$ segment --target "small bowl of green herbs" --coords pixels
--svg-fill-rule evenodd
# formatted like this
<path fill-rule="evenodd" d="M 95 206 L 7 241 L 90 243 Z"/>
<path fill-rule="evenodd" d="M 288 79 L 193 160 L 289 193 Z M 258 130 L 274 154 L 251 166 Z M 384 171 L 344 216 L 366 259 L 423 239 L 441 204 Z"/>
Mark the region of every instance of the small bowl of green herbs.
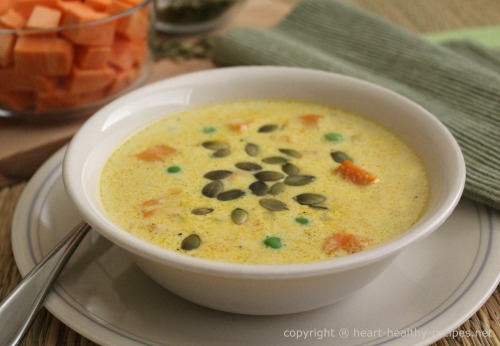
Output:
<path fill-rule="evenodd" d="M 211 30 L 216 28 L 225 23 L 238 9 L 243 2 L 242 0 L 155 0 L 156 22 L 156 29 L 161 32 L 177 34 L 193 34 Z"/>

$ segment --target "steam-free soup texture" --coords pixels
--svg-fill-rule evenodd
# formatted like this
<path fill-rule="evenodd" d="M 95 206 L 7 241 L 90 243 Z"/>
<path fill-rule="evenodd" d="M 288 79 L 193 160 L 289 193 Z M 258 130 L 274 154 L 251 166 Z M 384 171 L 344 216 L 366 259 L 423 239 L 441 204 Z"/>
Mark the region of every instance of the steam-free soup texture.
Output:
<path fill-rule="evenodd" d="M 103 205 L 111 220 L 133 235 L 164 248 L 191 256 L 226 262 L 261 264 L 303 263 L 349 255 L 378 245 L 396 237 L 413 225 L 425 210 L 428 197 L 428 184 L 425 170 L 419 158 L 411 148 L 393 133 L 362 116 L 321 104 L 284 100 L 245 100 L 208 105 L 169 116 L 135 133 L 113 153 L 102 172 L 101 195 Z"/>

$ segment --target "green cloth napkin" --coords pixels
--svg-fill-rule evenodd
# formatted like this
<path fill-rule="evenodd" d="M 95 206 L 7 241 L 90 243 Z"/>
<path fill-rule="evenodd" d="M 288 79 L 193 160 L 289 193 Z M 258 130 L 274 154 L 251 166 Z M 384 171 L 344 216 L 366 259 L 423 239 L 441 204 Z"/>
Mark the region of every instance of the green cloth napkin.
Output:
<path fill-rule="evenodd" d="M 214 61 L 219 66 L 242 65 L 281 65 L 307 67 L 331 71 L 364 79 L 386 87 L 406 96 L 424 107 L 440 119 L 450 130 L 457 140 L 465 157 L 467 173 L 464 195 L 473 200 L 500 210 L 500 54 L 474 43 L 451 42 L 444 44 L 436 44 L 404 30 L 373 14 L 336 0 L 302 0 L 280 24 L 271 29 L 253 28 L 234 29 L 219 37 L 215 42 Z"/>

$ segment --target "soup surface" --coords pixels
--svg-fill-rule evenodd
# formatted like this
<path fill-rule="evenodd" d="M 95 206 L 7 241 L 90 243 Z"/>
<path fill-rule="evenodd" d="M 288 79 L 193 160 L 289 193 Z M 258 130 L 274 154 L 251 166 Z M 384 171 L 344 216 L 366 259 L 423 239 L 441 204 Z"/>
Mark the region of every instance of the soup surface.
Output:
<path fill-rule="evenodd" d="M 101 177 L 101 197 L 104 208 L 114 222 L 132 234 L 161 247 L 196 257 L 228 262 L 260 264 L 303 263 L 348 255 L 383 243 L 397 236 L 414 224 L 425 210 L 428 197 L 428 182 L 422 163 L 412 149 L 394 134 L 364 117 L 325 105 L 298 101 L 278 100 L 247 100 L 214 104 L 192 109 L 165 118 L 137 132 L 117 149 L 106 164 Z"/>

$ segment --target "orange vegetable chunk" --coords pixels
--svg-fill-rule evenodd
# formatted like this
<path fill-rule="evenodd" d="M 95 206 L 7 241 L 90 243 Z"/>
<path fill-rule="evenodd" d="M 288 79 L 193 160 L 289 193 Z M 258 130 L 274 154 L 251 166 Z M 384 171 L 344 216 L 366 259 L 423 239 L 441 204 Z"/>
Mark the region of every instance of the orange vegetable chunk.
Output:
<path fill-rule="evenodd" d="M 80 96 L 77 94 L 70 94 L 67 90 L 61 89 L 49 90 L 51 91 L 41 92 L 37 93 L 36 97 L 35 108 L 40 111 L 46 111 L 59 109 L 66 108 L 73 108 L 79 105 L 80 101 Z"/>
<path fill-rule="evenodd" d="M 348 180 L 356 184 L 361 185 L 368 185 L 374 183 L 378 181 L 377 177 L 373 174 L 359 167 L 350 161 L 345 159 L 340 166 L 334 170 L 334 173 L 338 174 Z"/>
<path fill-rule="evenodd" d="M 0 27 L 2 26 L 11 29 L 19 29 L 24 27 L 26 23 L 26 20 L 21 13 L 13 9 L 10 9 L 0 16 Z"/>
<path fill-rule="evenodd" d="M 116 37 L 115 41 L 111 48 L 111 55 L 109 61 L 112 65 L 119 68 L 124 70 L 129 69 L 137 62 L 139 62 L 139 59 L 144 52 L 140 44 L 121 37 Z"/>
<path fill-rule="evenodd" d="M 37 29 L 48 29 L 58 27 L 62 16 L 62 12 L 58 10 L 49 7 L 41 6 L 35 6 L 32 11 L 30 16 L 26 24 L 26 28 Z"/>
<path fill-rule="evenodd" d="M 111 0 L 85 0 L 85 3 L 94 9 L 98 11 L 103 11 L 103 12 L 107 11 L 110 4 L 111 4 Z"/>
<path fill-rule="evenodd" d="M 16 0 L 15 3 L 15 9 L 21 13 L 27 20 L 31 14 L 35 6 L 40 5 L 38 6 L 43 6 L 50 7 L 56 9 L 60 8 L 59 7 L 59 0 Z"/>
<path fill-rule="evenodd" d="M 135 157 L 141 160 L 150 162 L 159 161 L 163 161 L 169 156 L 176 152 L 175 148 L 165 145 L 160 144 L 147 149 L 139 153 L 135 154 Z"/>
<path fill-rule="evenodd" d="M 145 8 L 139 11 L 136 11 L 124 17 L 118 19 L 116 31 L 125 37 L 131 39 L 142 39 L 146 38 L 148 32 L 147 28 L 149 24 L 149 20 L 147 8 Z M 137 5 L 124 0 L 113 0 L 108 9 L 108 12 L 112 15 L 120 13 L 125 11 Z"/>
<path fill-rule="evenodd" d="M 75 50 L 75 62 L 77 66 L 81 68 L 90 69 L 101 68 L 106 66 L 111 53 L 111 48 L 108 44 L 103 46 L 78 46 Z"/>
<path fill-rule="evenodd" d="M 83 93 L 93 92 L 102 89 L 106 87 L 112 83 L 114 79 L 115 71 L 110 67 L 106 67 L 98 69 L 81 69 L 77 67 L 73 67 L 71 74 L 69 78 L 69 91 L 74 94 Z"/>
<path fill-rule="evenodd" d="M 14 4 L 14 0 L 1 0 L 0 3 L 0 15 L 4 14 L 6 11 L 12 8 L 13 8 Z"/>
<path fill-rule="evenodd" d="M 73 58 L 73 46 L 67 41 L 61 38 L 44 36 L 37 37 L 31 36 L 23 36 L 18 38 L 14 47 L 14 62 L 17 69 L 26 73 L 39 74 L 53 76 L 70 74 Z"/>
<path fill-rule="evenodd" d="M 0 103 L 4 106 L 11 109 L 16 110 L 25 110 L 31 107 L 34 103 L 34 95 L 32 92 L 20 91 L 0 91 Z"/>
<path fill-rule="evenodd" d="M 0 67 L 5 67 L 13 63 L 13 50 L 14 44 L 16 39 L 14 34 L 0 34 Z"/>
<path fill-rule="evenodd" d="M 6 68 L 0 69 L 0 90 L 21 91 L 31 91 L 35 90 L 35 80 L 31 74 L 24 71 L 20 71 L 13 67 Z"/>
<path fill-rule="evenodd" d="M 363 250 L 368 247 L 369 243 L 369 239 L 364 237 L 346 232 L 338 232 L 340 233 L 335 233 L 330 237 L 326 239 L 323 246 L 323 250 L 328 254 L 336 252 L 341 251 L 345 252 L 349 254 L 355 253 Z"/>
<path fill-rule="evenodd" d="M 323 117 L 322 115 L 314 114 L 306 114 L 299 117 L 302 123 L 305 125 L 312 127 L 317 127 L 319 122 Z"/>
<path fill-rule="evenodd" d="M 85 45 L 110 45 L 113 41 L 115 32 L 116 20 L 110 20 L 103 23 L 95 24 L 89 24 L 82 27 L 63 30 L 61 34 L 76 44 Z M 97 11 L 84 3 L 69 1 L 71 2 L 65 2 L 61 5 L 64 9 L 65 13 L 63 18 L 62 25 L 70 25 L 81 24 L 106 18 L 108 14 L 104 12 Z"/>
<path fill-rule="evenodd" d="M 138 75 L 138 69 L 134 67 L 124 70 L 118 69 L 115 74 L 115 78 L 113 83 L 108 90 L 109 95 L 112 95 L 121 91 L 125 89 L 137 79 Z"/>

